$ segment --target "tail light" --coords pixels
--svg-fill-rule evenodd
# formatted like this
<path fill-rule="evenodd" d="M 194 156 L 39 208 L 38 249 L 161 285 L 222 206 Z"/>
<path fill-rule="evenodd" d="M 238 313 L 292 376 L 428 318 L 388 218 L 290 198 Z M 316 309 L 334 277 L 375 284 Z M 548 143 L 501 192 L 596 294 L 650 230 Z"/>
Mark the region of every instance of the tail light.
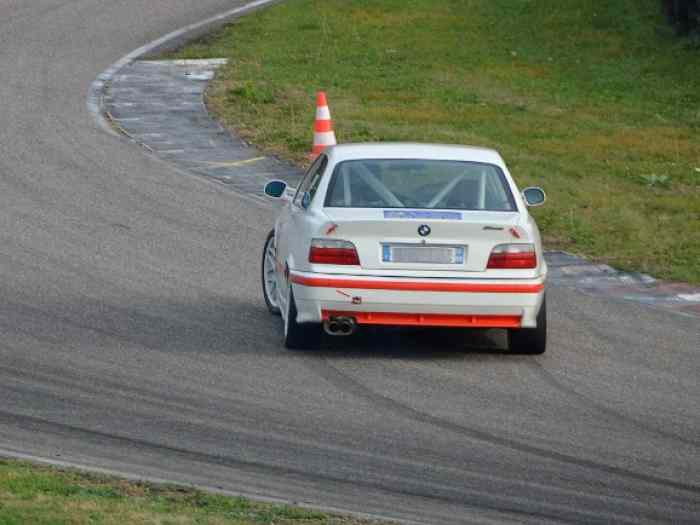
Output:
<path fill-rule="evenodd" d="M 536 268 L 537 264 L 537 259 L 535 249 L 533 244 L 500 244 L 493 249 L 490 256 L 487 267 L 489 269 L 529 269 Z"/>
<path fill-rule="evenodd" d="M 312 239 L 309 255 L 309 262 L 317 264 L 350 265 L 360 265 L 359 257 L 356 249 L 353 243 L 344 240 L 328 239 Z"/>

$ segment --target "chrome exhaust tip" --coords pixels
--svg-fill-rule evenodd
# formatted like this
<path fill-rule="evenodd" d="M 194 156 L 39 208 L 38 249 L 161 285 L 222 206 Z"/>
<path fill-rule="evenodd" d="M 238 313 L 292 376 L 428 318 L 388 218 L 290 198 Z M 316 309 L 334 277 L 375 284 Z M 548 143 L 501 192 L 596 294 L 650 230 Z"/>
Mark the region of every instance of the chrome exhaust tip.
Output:
<path fill-rule="evenodd" d="M 341 336 L 350 336 L 356 331 L 357 325 L 355 318 L 345 317 L 333 317 L 323 322 L 323 327 L 326 334 L 336 337 Z"/>

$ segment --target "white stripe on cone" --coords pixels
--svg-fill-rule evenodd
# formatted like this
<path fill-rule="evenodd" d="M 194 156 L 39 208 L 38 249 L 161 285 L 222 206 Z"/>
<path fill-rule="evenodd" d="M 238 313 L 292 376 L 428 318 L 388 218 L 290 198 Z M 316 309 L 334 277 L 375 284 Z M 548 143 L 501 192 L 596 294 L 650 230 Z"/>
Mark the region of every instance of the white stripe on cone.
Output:
<path fill-rule="evenodd" d="M 330 111 L 328 106 L 322 106 L 317 108 L 316 116 L 316 120 L 331 120 L 331 116 Z"/>
<path fill-rule="evenodd" d="M 334 131 L 328 132 L 318 132 L 314 133 L 314 145 L 319 145 L 330 146 L 336 144 L 336 139 Z"/>

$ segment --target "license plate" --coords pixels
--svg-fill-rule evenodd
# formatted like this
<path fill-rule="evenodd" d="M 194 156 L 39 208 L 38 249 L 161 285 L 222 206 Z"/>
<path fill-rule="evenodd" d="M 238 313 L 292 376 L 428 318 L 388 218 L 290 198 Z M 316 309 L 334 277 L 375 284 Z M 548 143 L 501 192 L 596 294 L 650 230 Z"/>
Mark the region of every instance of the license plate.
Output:
<path fill-rule="evenodd" d="M 459 246 L 438 246 L 389 244 L 382 244 L 382 256 L 383 262 L 398 263 L 437 264 L 464 264 L 465 258 L 465 247 Z"/>

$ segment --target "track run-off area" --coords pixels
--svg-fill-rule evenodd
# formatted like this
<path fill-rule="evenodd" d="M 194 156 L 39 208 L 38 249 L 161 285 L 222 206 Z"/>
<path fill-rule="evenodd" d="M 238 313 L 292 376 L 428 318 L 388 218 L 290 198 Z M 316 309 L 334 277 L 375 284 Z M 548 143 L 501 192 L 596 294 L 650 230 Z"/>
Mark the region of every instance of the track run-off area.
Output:
<path fill-rule="evenodd" d="M 508 356 L 499 332 L 403 331 L 379 330 L 311 352 L 289 352 L 281 346 L 281 322 L 268 314 L 259 290 L 259 257 L 275 212 L 215 181 L 185 174 L 97 125 L 86 103 L 95 79 L 119 59 L 168 33 L 244 4 L 227 0 L 121 0 L 0 0 L 0 284 L 0 453 L 214 488 L 226 491 L 431 524 L 507 522 L 696 522 L 700 511 L 700 329 L 698 319 L 629 302 L 593 297 L 556 284 L 548 289 L 550 345 L 541 357 Z"/>

